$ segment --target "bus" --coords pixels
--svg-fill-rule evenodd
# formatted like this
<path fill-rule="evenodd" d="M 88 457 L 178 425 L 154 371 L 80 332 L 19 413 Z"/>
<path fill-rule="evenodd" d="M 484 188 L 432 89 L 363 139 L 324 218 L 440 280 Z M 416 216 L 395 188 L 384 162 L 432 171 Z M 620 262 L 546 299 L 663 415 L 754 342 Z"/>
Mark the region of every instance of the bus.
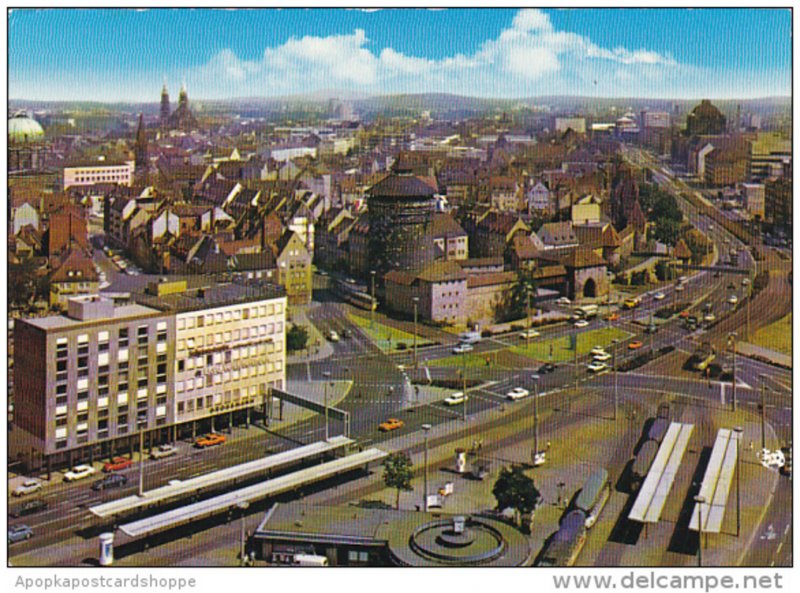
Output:
<path fill-rule="evenodd" d="M 575 319 L 591 319 L 597 316 L 599 311 L 598 305 L 594 304 L 585 305 L 576 307 L 573 312 Z"/>

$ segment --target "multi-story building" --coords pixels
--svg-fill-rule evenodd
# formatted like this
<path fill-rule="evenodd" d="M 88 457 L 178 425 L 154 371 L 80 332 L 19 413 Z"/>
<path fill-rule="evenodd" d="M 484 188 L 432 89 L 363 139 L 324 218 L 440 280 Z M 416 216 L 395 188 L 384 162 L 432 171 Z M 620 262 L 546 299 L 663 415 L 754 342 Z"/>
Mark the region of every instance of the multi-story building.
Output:
<path fill-rule="evenodd" d="M 570 118 L 555 118 L 555 131 L 558 133 L 563 133 L 570 129 L 579 134 L 586 134 L 586 122 L 585 118 L 575 117 Z"/>
<path fill-rule="evenodd" d="M 186 281 L 151 283 L 145 292 L 119 302 L 98 294 L 69 300 L 67 314 L 18 321 L 15 327 L 15 416 L 9 453 L 30 468 L 61 466 L 112 455 L 116 451 L 137 449 L 139 431 L 145 432 L 148 445 L 228 424 L 249 419 L 252 409 L 263 409 L 270 388 L 283 388 L 285 376 L 285 322 L 286 298 L 283 289 L 273 284 L 243 280 L 187 288 Z M 192 282 L 208 282 L 208 278 L 192 278 Z"/>
<path fill-rule="evenodd" d="M 66 315 L 18 320 L 15 326 L 15 398 L 14 435 L 9 444 L 10 458 L 19 458 L 30 468 L 50 467 L 109 455 L 115 450 L 132 447 L 131 435 L 140 430 L 164 429 L 175 421 L 170 398 L 174 349 L 174 317 L 153 308 L 130 302 L 118 305 L 108 298 L 97 296 L 71 298 Z"/>
<path fill-rule="evenodd" d="M 63 171 L 63 190 L 75 186 L 87 186 L 99 183 L 115 183 L 121 185 L 132 186 L 135 165 L 134 161 L 121 161 L 117 162 L 107 161 L 96 161 L 87 163 L 81 163 L 65 167 Z"/>
<path fill-rule="evenodd" d="M 784 178 L 768 179 L 765 184 L 765 214 L 764 219 L 767 224 L 772 225 L 773 229 L 782 231 L 792 237 L 793 219 L 793 210 L 792 203 L 793 199 L 792 190 L 792 178 L 789 176 Z"/>
<path fill-rule="evenodd" d="M 749 183 L 742 183 L 740 187 L 743 200 L 743 208 L 753 217 L 763 220 L 765 212 L 765 187 L 763 184 Z"/>
<path fill-rule="evenodd" d="M 783 175 L 784 162 L 792 160 L 792 141 L 776 133 L 759 133 L 750 144 L 750 179 L 754 181 L 762 180 L 770 177 Z"/>

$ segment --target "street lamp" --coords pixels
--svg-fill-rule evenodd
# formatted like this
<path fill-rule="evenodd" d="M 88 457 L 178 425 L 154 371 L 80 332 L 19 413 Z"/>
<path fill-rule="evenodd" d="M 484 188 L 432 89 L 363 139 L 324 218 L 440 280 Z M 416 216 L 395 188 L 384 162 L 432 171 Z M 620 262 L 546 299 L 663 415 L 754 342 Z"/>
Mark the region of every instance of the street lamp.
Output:
<path fill-rule="evenodd" d="M 702 506 L 706 501 L 705 497 L 699 495 L 694 496 L 694 500 L 698 505 L 697 509 L 698 511 L 698 566 L 702 568 L 702 547 L 703 543 L 702 538 L 703 529 L 702 512 Z"/>
<path fill-rule="evenodd" d="M 424 503 L 423 507 L 426 512 L 428 511 L 428 435 L 431 428 L 431 424 L 423 424 L 421 428 L 423 429 L 424 433 Z"/>
<path fill-rule="evenodd" d="M 327 442 L 329 439 L 329 420 L 328 397 L 328 382 L 332 374 L 328 371 L 324 371 L 322 374 L 324 379 L 324 404 L 325 426 L 325 441 Z"/>
<path fill-rule="evenodd" d="M 764 374 L 760 374 L 759 377 L 761 382 L 760 386 L 761 406 L 761 445 L 762 451 L 766 449 L 765 430 L 765 391 L 766 387 L 765 383 L 766 377 Z"/>
<path fill-rule="evenodd" d="M 535 468 L 537 459 L 539 454 L 538 437 L 538 408 L 539 386 L 539 381 L 540 377 L 538 374 L 534 374 L 530 376 L 534 383 L 534 437 L 532 459 L 532 463 Z"/>
<path fill-rule="evenodd" d="M 614 413 L 613 418 L 616 422 L 618 413 L 618 383 L 617 360 L 617 354 L 619 339 L 612 340 L 613 356 L 614 384 L 613 394 L 614 400 Z"/>
<path fill-rule="evenodd" d="M 728 342 L 728 347 L 732 348 L 733 354 L 733 364 L 732 387 L 732 408 L 735 412 L 737 408 L 736 385 L 736 346 L 737 332 L 734 331 L 729 333 L 727 338 Z"/>
<path fill-rule="evenodd" d="M 527 326 L 529 330 L 532 324 L 531 315 L 531 294 L 532 288 L 530 284 L 526 282 L 525 286 L 527 301 L 527 307 L 526 311 L 527 321 Z"/>
<path fill-rule="evenodd" d="M 412 297 L 413 305 L 414 325 L 413 348 L 413 362 L 414 368 L 417 368 L 417 333 L 418 311 L 419 297 Z"/>
<path fill-rule="evenodd" d="M 462 388 L 463 386 L 462 392 L 464 396 L 463 421 L 466 422 L 467 420 L 467 390 L 466 371 L 467 367 L 466 362 L 466 353 L 462 352 Z"/>
<path fill-rule="evenodd" d="M 370 315 L 370 329 L 374 329 L 374 320 L 375 298 L 375 279 L 376 273 L 375 269 L 370 271 L 371 281 L 371 292 Z"/>
<path fill-rule="evenodd" d="M 737 530 L 736 534 L 739 538 L 741 525 L 740 508 L 740 488 L 741 466 L 741 441 L 743 433 L 743 429 L 741 426 L 737 426 L 733 429 L 736 435 L 736 450 L 737 458 L 736 481 L 737 499 L 736 497 L 737 505 Z"/>
<path fill-rule="evenodd" d="M 246 501 L 242 501 L 237 503 L 237 507 L 241 512 L 241 535 L 240 558 L 240 566 L 244 566 L 245 562 L 245 512 L 249 507 L 249 503 Z"/>

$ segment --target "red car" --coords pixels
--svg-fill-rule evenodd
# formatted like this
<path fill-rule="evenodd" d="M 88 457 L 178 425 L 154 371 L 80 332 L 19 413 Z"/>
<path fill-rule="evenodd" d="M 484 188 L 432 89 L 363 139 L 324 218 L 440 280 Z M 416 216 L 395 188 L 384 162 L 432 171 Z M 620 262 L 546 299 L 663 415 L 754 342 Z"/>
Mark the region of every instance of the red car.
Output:
<path fill-rule="evenodd" d="M 107 473 L 108 472 L 118 471 L 123 470 L 133 465 L 133 461 L 130 459 L 122 457 L 114 457 L 111 461 L 104 464 L 102 471 Z"/>

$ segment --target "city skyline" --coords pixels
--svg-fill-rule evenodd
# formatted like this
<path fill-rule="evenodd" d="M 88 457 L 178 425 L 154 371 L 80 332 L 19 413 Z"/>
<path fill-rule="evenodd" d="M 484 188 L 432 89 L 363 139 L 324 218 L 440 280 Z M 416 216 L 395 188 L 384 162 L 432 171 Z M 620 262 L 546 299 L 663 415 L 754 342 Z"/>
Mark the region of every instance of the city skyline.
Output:
<path fill-rule="evenodd" d="M 9 13 L 9 97 L 13 100 L 44 100 L 151 101 L 166 79 L 173 96 L 184 82 L 193 98 L 204 100 L 315 94 L 349 97 L 415 93 L 449 93 L 476 97 L 521 98 L 547 95 L 692 99 L 700 97 L 745 99 L 791 95 L 791 11 L 770 9 L 641 9 L 521 10 L 455 9 L 436 11 L 419 9 L 353 10 L 154 10 L 16 10 Z M 179 34 L 183 31 L 195 32 L 187 39 Z"/>

